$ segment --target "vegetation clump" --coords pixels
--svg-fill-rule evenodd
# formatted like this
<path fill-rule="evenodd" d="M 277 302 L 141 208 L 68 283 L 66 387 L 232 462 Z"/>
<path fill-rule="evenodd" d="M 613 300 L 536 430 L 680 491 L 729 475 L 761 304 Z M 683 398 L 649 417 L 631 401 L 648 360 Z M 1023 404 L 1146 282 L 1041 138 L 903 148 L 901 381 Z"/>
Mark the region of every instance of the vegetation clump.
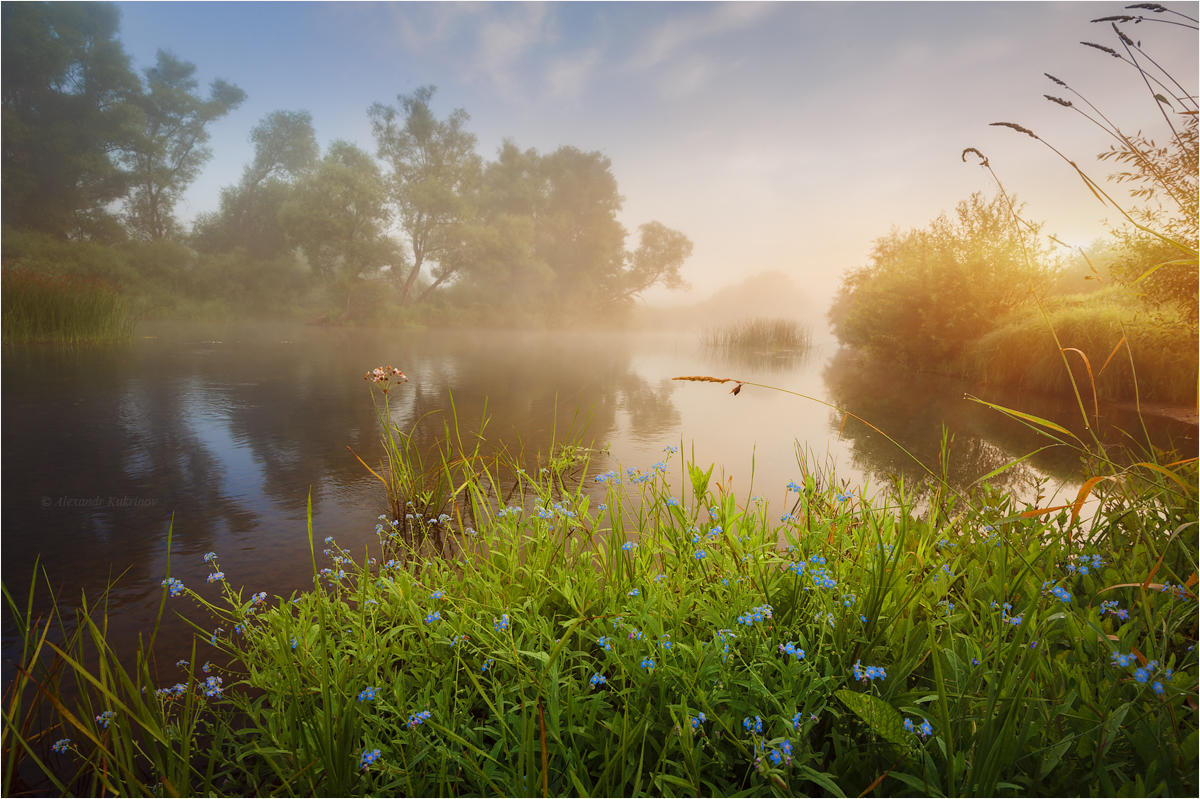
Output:
<path fill-rule="evenodd" d="M 52 275 L 21 269 L 5 269 L 2 282 L 2 314 L 3 340 L 5 344 L 39 342 L 74 344 L 89 342 L 123 340 L 132 334 L 133 318 L 129 302 L 119 292 L 103 281 L 70 275 Z"/>
<path fill-rule="evenodd" d="M 1032 138 L 1050 149 L 1118 219 L 1106 241 L 1067 257 L 1050 249 L 1066 247 L 1024 217 L 1020 204 L 1005 190 L 986 155 L 974 147 L 963 150 L 962 160 L 986 167 L 998 188 L 992 200 L 977 194 L 959 204 L 953 217 L 940 217 L 926 228 L 880 237 L 867 265 L 847 273 L 829 314 L 834 332 L 845 345 L 925 370 L 959 375 L 981 383 L 1014 385 L 1070 395 L 1067 367 L 1094 382 L 1098 393 L 1125 399 L 1194 404 L 1196 395 L 1197 233 L 1197 103 L 1195 91 L 1186 89 L 1118 27 L 1118 23 L 1160 22 L 1196 31 L 1195 19 L 1157 4 L 1141 4 L 1151 15 L 1102 18 L 1094 21 L 1113 25 L 1117 48 L 1082 42 L 1128 64 L 1151 91 L 1153 104 L 1161 115 L 1161 139 L 1125 132 L 1082 94 L 1057 76 L 1046 75 L 1061 96 L 1046 94 L 1047 101 L 1081 114 L 1115 141 L 1098 159 L 1118 167 L 1109 182 L 1129 188 L 1125 202 L 1036 132 L 1014 122 L 992 123 Z M 1137 380 L 1131 379 L 1133 358 L 1144 364 Z"/>
<path fill-rule="evenodd" d="M 811 347 L 811 334 L 795 320 L 778 318 L 754 318 L 733 323 L 706 332 L 703 339 L 706 348 L 720 352 L 757 354 L 773 352 L 804 353 Z"/>

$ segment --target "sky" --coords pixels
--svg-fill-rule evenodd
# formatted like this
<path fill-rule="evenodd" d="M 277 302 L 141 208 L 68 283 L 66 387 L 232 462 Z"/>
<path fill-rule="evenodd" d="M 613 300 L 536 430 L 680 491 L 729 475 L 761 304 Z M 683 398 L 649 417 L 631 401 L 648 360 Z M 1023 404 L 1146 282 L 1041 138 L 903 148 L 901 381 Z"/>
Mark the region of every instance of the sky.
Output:
<path fill-rule="evenodd" d="M 121 2 L 121 39 L 139 72 L 152 64 L 160 47 L 196 64 L 201 85 L 222 77 L 246 90 L 247 102 L 211 127 L 213 157 L 176 211 L 184 222 L 217 207 L 220 188 L 237 182 L 252 153 L 248 132 L 271 110 L 309 110 L 321 147 L 341 138 L 374 152 L 366 110 L 426 85 L 437 86 L 432 108 L 441 116 L 463 107 L 482 156 L 492 160 L 504 139 L 547 153 L 565 144 L 608 156 L 625 202 L 619 218 L 631 234 L 651 219 L 686 233 L 696 246 L 682 273 L 692 288 L 683 294 L 654 289 L 645 299 L 666 304 L 704 298 L 752 273 L 784 272 L 823 310 L 847 270 L 867 264 L 873 241 L 894 229 L 922 227 L 975 191 L 996 191 L 988 172 L 960 158 L 964 148 L 977 147 L 1045 230 L 1074 245 L 1094 241 L 1117 214 L 1096 201 L 1068 165 L 1035 140 L 988 123 L 1005 120 L 1033 129 L 1098 179 L 1112 170 L 1094 158 L 1110 141 L 1078 112 L 1049 103 L 1042 94 L 1066 94 L 1042 73 L 1064 80 L 1127 130 L 1165 131 L 1162 117 L 1135 70 L 1079 41 L 1120 47 L 1109 24 L 1089 20 L 1126 12 L 1124 3 L 962 2 L 926 3 L 314 3 Z M 1123 29 L 1194 94 L 1199 57 L 1195 31 L 1147 21 Z M 1200 16 L 1197 2 L 1165 4 L 1194 18 Z"/>

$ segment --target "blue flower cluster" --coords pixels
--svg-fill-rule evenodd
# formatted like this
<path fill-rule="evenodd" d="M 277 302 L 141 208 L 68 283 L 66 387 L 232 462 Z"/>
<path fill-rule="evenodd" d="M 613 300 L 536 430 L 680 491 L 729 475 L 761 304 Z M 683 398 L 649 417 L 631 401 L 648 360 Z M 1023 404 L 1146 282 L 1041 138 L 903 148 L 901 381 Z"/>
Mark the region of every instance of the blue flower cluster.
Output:
<path fill-rule="evenodd" d="M 773 765 L 791 764 L 793 748 L 789 740 L 785 739 L 779 746 L 770 750 L 768 756 Z"/>
<path fill-rule="evenodd" d="M 607 678 L 603 675 L 598 673 L 594 673 L 590 679 L 590 683 L 593 687 L 597 687 L 603 685 L 607 683 Z"/>
<path fill-rule="evenodd" d="M 103 728 L 108 728 L 111 721 L 115 716 L 115 712 L 111 710 L 106 710 L 95 717 L 97 723 Z"/>
<path fill-rule="evenodd" d="M 417 727 L 423 723 L 431 717 L 431 712 L 427 710 L 414 714 L 410 715 L 407 724 L 410 729 Z"/>
<path fill-rule="evenodd" d="M 852 667 L 855 679 L 865 681 L 872 681 L 876 679 L 886 679 L 886 673 L 883 667 L 875 666 L 862 667 L 860 659 Z"/>
<path fill-rule="evenodd" d="M 375 700 L 376 690 L 373 686 L 368 686 L 361 691 L 358 695 L 358 701 L 363 702 L 371 701 Z"/>
<path fill-rule="evenodd" d="M 743 726 L 746 731 L 751 734 L 758 735 L 762 733 L 762 721 L 761 717 L 756 715 L 753 719 L 750 717 L 745 717 L 743 721 Z"/>
<path fill-rule="evenodd" d="M 171 597 L 177 597 L 185 590 L 184 585 L 179 579 L 168 577 L 161 582 L 163 586 L 168 587 Z"/>
<path fill-rule="evenodd" d="M 369 766 L 373 764 L 380 758 L 381 754 L 380 749 L 375 749 L 373 750 L 364 750 L 360 759 L 360 767 L 363 771 L 367 770 Z"/>
<path fill-rule="evenodd" d="M 502 614 L 501 619 L 493 619 L 494 628 L 496 632 L 500 632 L 509 628 L 510 624 L 510 619 L 508 614 Z"/>
<path fill-rule="evenodd" d="M 67 738 L 63 738 L 55 742 L 51 747 L 51 751 L 57 754 L 65 754 L 71 744 L 71 739 Z"/>
<path fill-rule="evenodd" d="M 772 618 L 773 614 L 772 605 L 765 604 L 760 606 L 756 607 L 737 617 L 737 623 L 752 626 L 757 622 L 761 623 L 768 618 Z"/>
<path fill-rule="evenodd" d="M 904 723 L 904 729 L 909 732 L 915 732 L 924 738 L 931 736 L 933 732 L 932 726 L 928 720 L 922 718 L 922 723 L 918 726 L 914 725 L 913 719 L 905 718 Z"/>
<path fill-rule="evenodd" d="M 806 655 L 804 650 L 796 646 L 792 641 L 789 641 L 785 644 L 780 644 L 778 648 L 780 652 L 793 656 L 798 661 L 804 659 Z"/>

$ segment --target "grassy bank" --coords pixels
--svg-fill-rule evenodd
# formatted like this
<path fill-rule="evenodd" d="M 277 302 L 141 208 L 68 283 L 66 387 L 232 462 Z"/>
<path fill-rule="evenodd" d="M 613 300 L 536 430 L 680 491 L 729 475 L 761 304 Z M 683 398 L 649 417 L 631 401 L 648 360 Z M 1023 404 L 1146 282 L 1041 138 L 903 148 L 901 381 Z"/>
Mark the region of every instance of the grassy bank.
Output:
<path fill-rule="evenodd" d="M 121 294 L 104 282 L 84 277 L 51 275 L 16 269 L 6 269 L 1 282 L 3 343 L 51 342 L 72 344 L 85 342 L 121 340 L 130 337 L 134 320 L 128 302 Z"/>
<path fill-rule="evenodd" d="M 961 375 L 984 384 L 1007 385 L 1055 395 L 1071 395 L 1072 387 L 1065 363 L 1090 402 L 1093 385 L 1098 399 L 1135 399 L 1191 405 L 1196 402 L 1198 333 L 1177 308 L 1171 306 L 1154 310 L 1144 308 L 1125 290 L 1117 288 L 1088 294 L 1072 295 L 1052 301 L 1043 311 L 1032 308 L 1003 320 L 1000 326 L 970 344 L 962 360 Z"/>
<path fill-rule="evenodd" d="M 439 514 L 404 503 L 402 518 L 380 517 L 378 550 L 353 554 L 309 524 L 314 586 L 285 598 L 233 589 L 212 552 L 210 584 L 189 587 L 164 579 L 162 607 L 202 618 L 192 650 L 154 658 L 151 639 L 127 673 L 105 641 L 103 613 L 93 612 L 60 647 L 9 598 L 25 653 L 4 701 L 5 794 L 19 786 L 12 776 L 44 770 L 61 793 L 289 795 L 717 795 L 1188 794 L 1197 791 L 1196 461 L 1136 464 L 1088 482 L 1079 506 L 1029 510 L 988 487 L 966 497 L 947 488 L 918 506 L 899 488 L 874 493 L 845 486 L 833 472 L 798 464 L 796 482 L 772 488 L 773 511 L 762 498 L 724 494 L 705 469 L 667 448 L 661 461 L 622 472 L 580 472 L 579 449 L 506 481 L 503 464 L 442 458 L 451 496 Z M 422 477 L 391 483 L 411 492 Z"/>

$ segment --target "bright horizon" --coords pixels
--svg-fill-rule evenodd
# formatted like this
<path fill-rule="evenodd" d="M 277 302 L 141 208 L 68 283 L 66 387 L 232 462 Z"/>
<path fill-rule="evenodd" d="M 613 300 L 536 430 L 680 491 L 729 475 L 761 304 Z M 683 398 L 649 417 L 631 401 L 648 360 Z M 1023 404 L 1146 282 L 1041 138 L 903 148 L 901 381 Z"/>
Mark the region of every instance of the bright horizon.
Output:
<path fill-rule="evenodd" d="M 691 292 L 650 291 L 644 298 L 654 303 L 695 301 L 758 271 L 783 271 L 824 309 L 846 270 L 865 264 L 874 240 L 892 230 L 923 226 L 973 192 L 995 193 L 986 171 L 959 158 L 963 148 L 977 147 L 1045 231 L 1073 244 L 1089 244 L 1117 214 L 1096 201 L 1067 165 L 1038 142 L 989 122 L 1015 122 L 1037 131 L 1097 179 L 1115 170 L 1094 157 L 1109 145 L 1105 135 L 1076 113 L 1046 101 L 1043 93 L 1076 99 L 1042 75 L 1048 72 L 1072 85 L 1128 132 L 1164 128 L 1153 101 L 1135 70 L 1079 41 L 1116 45 L 1112 28 L 1091 19 L 1125 13 L 1126 3 L 574 3 L 562 4 L 294 3 L 121 3 L 120 37 L 139 74 L 162 48 L 196 64 L 202 88 L 219 76 L 247 91 L 247 102 L 211 127 L 213 156 L 176 211 L 186 226 L 200 213 L 217 209 L 220 188 L 236 183 L 252 155 L 249 130 L 271 110 L 308 110 L 322 148 L 343 138 L 375 154 L 366 112 L 371 102 L 389 103 L 425 84 L 437 85 L 433 106 L 439 117 L 464 107 L 481 156 L 492 160 L 504 138 L 545 153 L 565 144 L 607 155 L 625 202 L 620 218 L 630 233 L 653 219 L 685 233 L 696 246 L 683 271 Z M 1151 22 L 1123 26 L 1157 60 L 1188 80 L 1197 72 L 1197 39 L 1183 28 Z M 1195 17 L 1198 3 L 1167 4 Z"/>

